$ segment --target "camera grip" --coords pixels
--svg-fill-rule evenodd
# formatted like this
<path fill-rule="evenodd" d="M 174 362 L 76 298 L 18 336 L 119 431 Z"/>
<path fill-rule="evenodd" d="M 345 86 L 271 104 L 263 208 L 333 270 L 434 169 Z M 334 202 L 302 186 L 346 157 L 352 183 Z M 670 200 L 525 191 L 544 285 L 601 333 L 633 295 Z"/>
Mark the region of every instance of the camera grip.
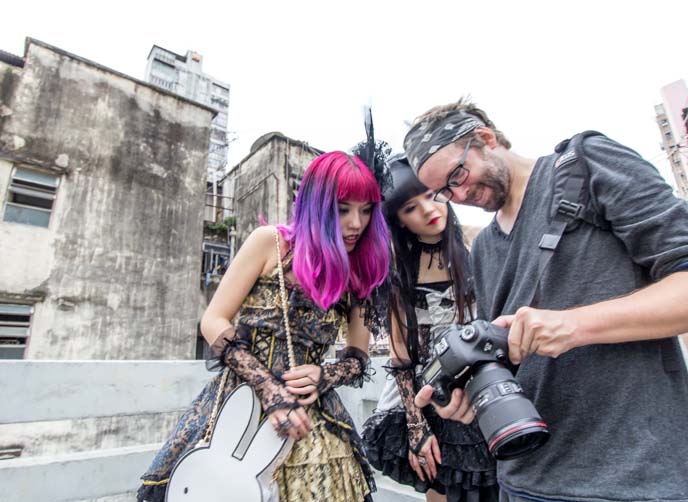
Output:
<path fill-rule="evenodd" d="M 448 405 L 451 399 L 451 390 L 445 388 L 441 386 L 433 386 L 432 401 L 439 406 L 444 407 Z"/>

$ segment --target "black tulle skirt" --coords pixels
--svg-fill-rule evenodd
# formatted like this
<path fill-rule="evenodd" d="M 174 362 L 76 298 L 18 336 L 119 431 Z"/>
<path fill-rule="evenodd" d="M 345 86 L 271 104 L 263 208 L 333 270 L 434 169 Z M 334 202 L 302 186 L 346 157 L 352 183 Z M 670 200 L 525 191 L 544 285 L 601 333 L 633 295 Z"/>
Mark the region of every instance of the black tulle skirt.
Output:
<path fill-rule="evenodd" d="M 363 442 L 369 462 L 376 469 L 397 482 L 406 485 L 412 486 L 416 491 L 425 493 L 429 488 L 446 495 L 448 502 L 497 502 L 499 498 L 494 459 L 489 453 L 476 423 L 465 425 L 455 421 L 442 420 L 430 406 L 422 411 L 440 446 L 442 464 L 438 465 L 436 479 L 430 482 L 421 480 L 412 468 L 408 460 L 409 445 L 408 441 L 406 417 L 403 407 L 398 406 L 388 410 L 377 411 L 365 422 L 362 432 Z"/>

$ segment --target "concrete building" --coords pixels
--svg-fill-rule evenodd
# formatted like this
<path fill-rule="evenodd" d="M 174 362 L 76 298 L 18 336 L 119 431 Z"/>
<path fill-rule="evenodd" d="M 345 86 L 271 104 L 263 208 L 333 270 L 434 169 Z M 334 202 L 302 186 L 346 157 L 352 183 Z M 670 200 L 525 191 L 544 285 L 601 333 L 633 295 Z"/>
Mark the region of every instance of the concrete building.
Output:
<path fill-rule="evenodd" d="M 661 133 L 663 148 L 667 154 L 676 182 L 678 195 L 688 200 L 688 88 L 683 80 L 679 80 L 661 88 L 662 104 L 655 105 L 656 120 Z"/>
<path fill-rule="evenodd" d="M 0 53 L 0 309 L 0 357 L 43 359 L 181 359 L 195 357 L 197 323 L 204 304 L 199 286 L 206 164 L 213 109 L 41 42 L 27 38 L 24 58 Z"/>
<path fill-rule="evenodd" d="M 306 169 L 312 160 L 323 152 L 302 141 L 291 139 L 278 132 L 272 132 L 259 137 L 251 147 L 250 152 L 242 161 L 231 169 L 222 183 L 232 185 L 231 189 L 234 194 L 234 213 L 236 220 L 237 248 L 260 223 L 258 219 L 262 216 L 270 224 L 288 222 L 292 212 L 292 208 L 300 182 Z"/>
<path fill-rule="evenodd" d="M 220 199 L 222 205 L 218 206 L 216 201 L 207 205 L 205 220 L 214 222 L 223 217 L 222 212 L 219 217 L 215 214 L 218 207 L 230 208 L 221 198 L 222 192 L 217 189 L 217 181 L 224 176 L 227 162 L 228 134 L 228 112 L 230 92 L 230 85 L 211 76 L 202 71 L 203 56 L 196 52 L 189 51 L 183 56 L 154 44 L 148 56 L 145 79 L 152 84 L 213 108 L 218 112 L 212 122 L 208 159 L 208 168 L 207 175 L 209 196 L 215 200 Z"/>

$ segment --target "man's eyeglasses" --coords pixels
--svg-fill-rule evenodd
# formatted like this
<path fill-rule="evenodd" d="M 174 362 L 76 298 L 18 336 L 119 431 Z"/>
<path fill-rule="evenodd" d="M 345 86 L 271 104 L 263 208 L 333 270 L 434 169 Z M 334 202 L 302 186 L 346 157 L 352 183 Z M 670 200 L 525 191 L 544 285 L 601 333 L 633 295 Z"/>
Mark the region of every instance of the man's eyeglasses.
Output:
<path fill-rule="evenodd" d="M 472 140 L 469 140 L 466 145 L 463 153 L 456 168 L 451 171 L 447 177 L 446 185 L 436 191 L 433 201 L 444 203 L 449 202 L 454 196 L 453 188 L 458 188 L 466 181 L 470 173 L 468 169 L 464 167 L 465 160 L 470 149 Z"/>

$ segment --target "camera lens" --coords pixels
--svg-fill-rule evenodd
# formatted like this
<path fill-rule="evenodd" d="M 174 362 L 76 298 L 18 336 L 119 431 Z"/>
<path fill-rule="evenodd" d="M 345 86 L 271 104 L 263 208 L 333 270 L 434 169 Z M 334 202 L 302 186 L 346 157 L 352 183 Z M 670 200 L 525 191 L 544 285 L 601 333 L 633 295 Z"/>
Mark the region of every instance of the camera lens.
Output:
<path fill-rule="evenodd" d="M 550 439 L 547 425 L 542 419 L 530 400 L 525 397 L 519 384 L 514 379 L 510 371 L 502 364 L 491 362 L 478 367 L 465 388 L 475 412 L 479 427 L 493 456 L 499 460 L 507 460 L 517 458 L 534 450 Z"/>

